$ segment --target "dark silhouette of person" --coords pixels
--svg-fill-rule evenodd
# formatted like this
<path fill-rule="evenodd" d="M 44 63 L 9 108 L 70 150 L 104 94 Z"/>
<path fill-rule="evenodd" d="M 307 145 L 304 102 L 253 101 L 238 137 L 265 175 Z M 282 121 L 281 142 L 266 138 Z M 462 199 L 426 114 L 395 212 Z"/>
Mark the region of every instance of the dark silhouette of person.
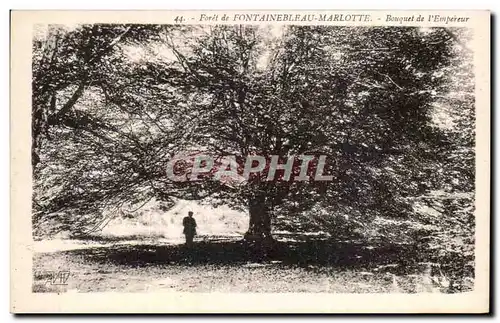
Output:
<path fill-rule="evenodd" d="M 197 225 L 195 220 L 193 217 L 193 212 L 189 210 L 188 215 L 189 216 L 184 217 L 183 222 L 184 229 L 183 232 L 186 238 L 186 245 L 190 247 L 193 243 L 194 236 L 197 235 L 196 230 Z"/>

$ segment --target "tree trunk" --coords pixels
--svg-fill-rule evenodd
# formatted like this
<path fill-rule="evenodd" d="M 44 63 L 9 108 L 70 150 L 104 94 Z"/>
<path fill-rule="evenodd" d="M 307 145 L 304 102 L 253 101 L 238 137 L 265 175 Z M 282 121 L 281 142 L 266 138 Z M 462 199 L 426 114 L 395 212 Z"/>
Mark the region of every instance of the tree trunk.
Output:
<path fill-rule="evenodd" d="M 261 262 L 267 260 L 272 252 L 274 244 L 274 240 L 271 234 L 271 222 L 269 209 L 265 202 L 265 196 L 258 196 L 249 200 L 249 228 L 244 237 L 244 240 L 249 248 L 250 258 L 254 261 Z"/>
<path fill-rule="evenodd" d="M 272 241 L 271 228 L 271 224 L 270 213 L 265 201 L 265 196 L 257 196 L 249 200 L 249 229 L 245 235 L 245 239 L 254 241 L 258 240 L 271 239 Z"/>
<path fill-rule="evenodd" d="M 271 234 L 271 216 L 269 208 L 267 204 L 265 195 L 258 195 L 249 199 L 249 210 L 250 216 L 248 230 L 245 234 L 244 239 L 248 242 L 252 243 L 252 245 L 262 247 L 266 249 L 271 246 L 271 245 L 274 240 Z"/>

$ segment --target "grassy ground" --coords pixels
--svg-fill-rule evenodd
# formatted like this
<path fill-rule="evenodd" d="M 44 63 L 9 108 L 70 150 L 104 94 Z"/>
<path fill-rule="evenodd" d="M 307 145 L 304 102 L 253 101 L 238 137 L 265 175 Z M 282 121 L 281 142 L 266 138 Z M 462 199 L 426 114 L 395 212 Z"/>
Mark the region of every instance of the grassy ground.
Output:
<path fill-rule="evenodd" d="M 426 292 L 449 292 L 449 283 L 446 278 L 428 270 L 423 254 L 403 244 L 382 245 L 376 242 L 348 240 L 321 240 L 320 236 L 308 235 L 275 234 L 278 242 L 265 253 L 259 252 L 242 242 L 242 235 L 248 228 L 248 215 L 223 207 L 216 208 L 189 201 L 179 201 L 173 208 L 166 212 L 159 209 L 156 202 L 149 203 L 131 217 L 119 217 L 112 220 L 106 227 L 82 240 L 73 240 L 63 236 L 59 239 L 35 241 L 33 288 L 34 292 L 90 292 L 105 291 L 142 292 L 152 290 L 165 290 L 195 292 L 317 292 L 346 293 L 403 292 L 407 293 Z M 189 211 L 193 211 L 198 224 L 198 234 L 195 246 L 189 250 L 183 246 L 182 219 Z M 472 289 L 472 283 L 468 282 L 462 291 Z"/>
<path fill-rule="evenodd" d="M 401 246 L 372 246 L 352 242 L 346 243 L 318 240 L 282 239 L 264 254 L 243 243 L 240 238 L 230 237 L 218 239 L 206 237 L 198 240 L 194 248 L 187 248 L 181 244 L 154 241 L 106 240 L 75 244 L 65 250 L 37 253 L 34 257 L 34 277 L 33 292 L 102 292 L 106 291 L 137 292 L 166 290 L 190 292 L 328 292 L 332 293 L 441 292 L 443 288 L 421 269 L 413 258 L 412 263 L 401 259 L 412 259 L 407 255 L 410 251 Z M 66 285 L 53 284 L 54 273 L 69 272 Z"/>

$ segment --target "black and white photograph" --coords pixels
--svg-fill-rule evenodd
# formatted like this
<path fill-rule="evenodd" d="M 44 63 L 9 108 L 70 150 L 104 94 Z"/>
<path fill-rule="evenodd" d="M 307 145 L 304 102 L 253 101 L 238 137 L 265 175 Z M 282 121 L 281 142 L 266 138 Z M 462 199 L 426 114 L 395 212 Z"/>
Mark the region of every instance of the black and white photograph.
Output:
<path fill-rule="evenodd" d="M 194 13 L 198 23 L 186 23 L 191 18 L 174 14 L 170 23 L 35 23 L 31 29 L 31 129 L 30 156 L 32 185 L 30 205 L 32 250 L 31 294 L 134 293 L 239 293 L 410 294 L 467 294 L 476 290 L 476 166 L 477 88 L 473 42 L 476 30 L 467 26 L 467 16 L 428 16 L 440 26 L 411 26 L 411 15 L 380 15 L 390 26 L 360 24 L 377 18 L 362 14 L 298 13 Z M 327 23 L 345 21 L 346 25 Z"/>

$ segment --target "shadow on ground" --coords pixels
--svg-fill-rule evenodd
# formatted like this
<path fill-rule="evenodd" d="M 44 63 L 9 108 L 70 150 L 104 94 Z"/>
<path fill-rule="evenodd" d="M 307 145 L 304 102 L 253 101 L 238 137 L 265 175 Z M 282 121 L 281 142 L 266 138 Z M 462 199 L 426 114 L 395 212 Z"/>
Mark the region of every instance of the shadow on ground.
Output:
<path fill-rule="evenodd" d="M 398 268 L 404 268 L 419 261 L 416 253 L 409 246 L 399 245 L 374 246 L 362 243 L 306 239 L 299 241 L 277 241 L 267 248 L 258 248 L 241 240 L 221 240 L 201 241 L 188 248 L 184 245 L 125 244 L 118 243 L 114 246 L 100 247 L 73 250 L 63 252 L 69 256 L 78 256 L 89 262 L 100 263 L 111 263 L 124 266 L 141 267 L 163 265 L 202 265 L 206 264 L 237 265 L 252 262 L 273 262 L 285 265 L 295 265 L 305 267 L 312 265 L 321 266 L 332 266 L 348 268 L 373 268 L 383 265 L 398 264 Z"/>

